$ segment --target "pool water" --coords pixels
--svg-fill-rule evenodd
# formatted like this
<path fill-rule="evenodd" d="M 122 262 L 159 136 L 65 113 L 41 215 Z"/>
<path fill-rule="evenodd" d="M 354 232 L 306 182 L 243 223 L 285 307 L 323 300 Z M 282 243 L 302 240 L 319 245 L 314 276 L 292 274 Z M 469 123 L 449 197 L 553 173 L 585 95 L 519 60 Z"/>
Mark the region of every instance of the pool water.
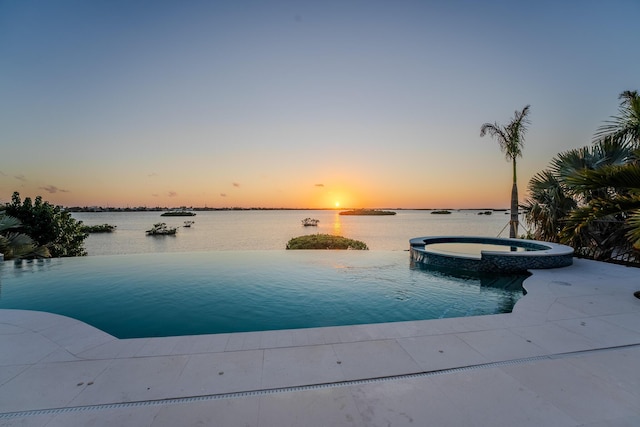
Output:
<path fill-rule="evenodd" d="M 424 248 L 429 250 L 447 254 L 458 254 L 471 255 L 480 257 L 482 251 L 507 252 L 524 252 L 531 251 L 531 249 L 515 246 L 491 244 L 454 242 L 449 242 L 447 243 L 434 243 L 428 245 Z"/>
<path fill-rule="evenodd" d="M 458 317 L 510 312 L 523 293 L 522 283 L 526 276 L 475 276 L 453 275 L 412 266 L 407 251 L 253 251 L 174 253 L 85 257 L 0 263 L 0 308 L 38 310 L 64 315 L 83 321 L 119 338 L 189 335 L 303 328 Z"/>

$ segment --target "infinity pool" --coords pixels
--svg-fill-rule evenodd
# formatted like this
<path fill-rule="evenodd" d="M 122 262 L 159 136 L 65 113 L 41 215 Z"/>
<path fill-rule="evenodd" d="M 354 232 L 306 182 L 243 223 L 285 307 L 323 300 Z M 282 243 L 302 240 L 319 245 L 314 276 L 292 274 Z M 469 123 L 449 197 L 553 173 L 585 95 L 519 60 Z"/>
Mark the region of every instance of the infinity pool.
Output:
<path fill-rule="evenodd" d="M 526 275 L 505 276 L 453 275 L 428 270 L 412 265 L 408 252 L 348 251 L 259 251 L 217 252 L 147 254 L 139 255 L 86 257 L 0 263 L 0 308 L 39 310 L 75 318 L 121 338 L 206 334 L 348 325 L 469 316 L 510 312 L 523 293 L 522 283 Z"/>

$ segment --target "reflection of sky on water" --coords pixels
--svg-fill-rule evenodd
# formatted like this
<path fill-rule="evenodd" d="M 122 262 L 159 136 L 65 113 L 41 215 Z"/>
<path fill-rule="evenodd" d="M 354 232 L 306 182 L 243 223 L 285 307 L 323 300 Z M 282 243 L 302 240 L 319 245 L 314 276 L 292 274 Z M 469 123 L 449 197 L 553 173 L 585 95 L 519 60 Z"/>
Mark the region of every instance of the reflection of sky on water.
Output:
<path fill-rule="evenodd" d="M 483 279 L 470 276 L 458 277 L 411 267 L 408 253 L 399 251 L 283 251 L 223 251 L 67 258 L 40 261 L 6 262 L 0 270 L 0 308 L 47 311 L 79 319 L 121 338 L 234 332 L 418 320 L 509 312 L 522 293 L 521 288 L 505 290 L 495 283 L 486 286 Z"/>
<path fill-rule="evenodd" d="M 338 210 L 276 210 L 270 211 L 200 211 L 193 219 L 196 223 L 190 228 L 183 228 L 184 217 L 160 217 L 160 212 L 137 212 L 73 213 L 73 217 L 82 221 L 87 225 L 98 225 L 106 223 L 116 225 L 117 229 L 112 233 L 91 234 L 85 243 L 89 255 L 104 255 L 141 253 L 242 250 L 283 250 L 290 239 L 301 235 L 317 233 L 339 235 L 364 242 L 372 250 L 408 250 L 409 239 L 419 236 L 462 235 L 496 237 L 509 219 L 502 215 L 477 215 L 477 211 L 454 211 L 449 215 L 431 215 L 430 211 L 400 210 L 394 216 L 340 216 Z M 145 231 L 158 222 L 166 222 L 169 227 L 179 227 L 176 237 L 147 237 Z M 303 227 L 300 221 L 307 217 L 312 217 L 320 221 L 317 227 Z"/>

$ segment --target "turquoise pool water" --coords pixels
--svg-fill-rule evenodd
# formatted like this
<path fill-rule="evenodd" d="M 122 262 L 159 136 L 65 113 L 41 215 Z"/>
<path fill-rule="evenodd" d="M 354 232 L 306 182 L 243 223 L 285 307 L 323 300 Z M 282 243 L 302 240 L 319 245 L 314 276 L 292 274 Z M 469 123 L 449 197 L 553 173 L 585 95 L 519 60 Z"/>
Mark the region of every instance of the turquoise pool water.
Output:
<path fill-rule="evenodd" d="M 0 308 L 40 310 L 76 318 L 120 338 L 187 335 L 301 328 L 457 317 L 510 312 L 518 299 L 523 295 L 522 282 L 526 276 L 490 277 L 451 275 L 412 266 L 407 251 L 219 251 L 211 252 L 147 254 L 119 256 L 103 256 L 0 263 Z"/>
<path fill-rule="evenodd" d="M 482 251 L 507 252 L 524 252 L 531 251 L 531 249 L 520 247 L 516 247 L 505 245 L 490 244 L 470 243 L 450 242 L 448 243 L 436 243 L 427 245 L 427 249 L 441 253 L 450 254 L 456 254 L 471 255 L 480 257 Z"/>

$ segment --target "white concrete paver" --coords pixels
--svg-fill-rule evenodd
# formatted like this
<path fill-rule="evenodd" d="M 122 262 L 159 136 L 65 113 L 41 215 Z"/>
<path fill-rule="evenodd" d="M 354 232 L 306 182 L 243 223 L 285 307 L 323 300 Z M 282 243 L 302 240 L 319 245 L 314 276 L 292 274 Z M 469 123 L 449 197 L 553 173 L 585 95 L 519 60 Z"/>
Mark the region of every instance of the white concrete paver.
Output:
<path fill-rule="evenodd" d="M 546 350 L 548 354 L 557 354 L 582 351 L 597 348 L 595 343 L 587 338 L 566 329 L 552 322 L 549 322 L 542 325 L 512 328 L 513 332 L 534 343 L 538 346 Z"/>
<path fill-rule="evenodd" d="M 460 338 L 454 334 L 445 334 L 441 335 L 423 336 L 398 339 L 398 342 L 419 366 L 422 371 L 428 372 L 454 368 L 462 366 L 469 366 L 489 363 L 488 359 Z"/>
<path fill-rule="evenodd" d="M 640 270 L 578 259 L 573 266 L 556 270 L 536 271 L 525 283 L 528 293 L 510 314 L 453 319 L 251 333 L 120 340 L 77 321 L 53 314 L 14 310 L 0 310 L 0 426 L 176 426 L 205 425 L 266 427 L 273 426 L 398 426 L 421 425 L 454 426 L 640 426 L 640 303 L 632 294 L 640 288 Z"/>
<path fill-rule="evenodd" d="M 524 386 L 518 381 L 500 368 L 489 368 L 452 376 L 446 375 L 433 378 L 433 387 L 442 391 L 455 405 L 459 415 L 451 415 L 452 419 L 458 419 L 459 425 L 472 426 L 565 426 L 575 425 L 575 421 L 556 406 L 554 401 L 543 394 Z"/>
<path fill-rule="evenodd" d="M 110 362 L 105 360 L 87 361 L 37 364 L 32 365 L 5 383 L 0 388 L 0 412 L 21 411 L 45 408 L 56 408 L 68 406 L 79 395 L 87 388 L 89 383 L 93 381 L 103 372 Z"/>
<path fill-rule="evenodd" d="M 344 381 L 345 377 L 340 367 L 339 361 L 332 345 L 326 344 L 311 346 L 286 348 L 266 349 L 264 353 L 264 368 L 262 372 L 262 388 L 275 388 Z"/>
<path fill-rule="evenodd" d="M 333 389 L 327 389 L 277 394 L 261 397 L 259 401 L 259 409 L 257 426 L 276 426 L 289 427 L 308 426 L 312 427 L 319 426 L 366 426 L 363 420 L 351 390 L 347 388 L 337 388 Z"/>
<path fill-rule="evenodd" d="M 636 407 L 640 399 L 640 371 L 637 364 L 640 360 L 640 347 L 631 347 L 617 350 L 613 352 L 600 352 L 589 354 L 579 355 L 575 357 L 565 358 L 563 360 L 589 373 L 603 382 L 610 382 L 613 387 L 619 387 L 636 396 L 634 401 Z"/>
<path fill-rule="evenodd" d="M 491 330 L 456 334 L 456 335 L 489 360 L 494 361 L 500 361 L 527 358 L 544 355 L 547 352 L 541 347 L 529 340 L 507 329 L 499 329 L 495 330 Z"/>
<path fill-rule="evenodd" d="M 596 377 L 586 369 L 579 369 L 566 360 L 543 360 L 519 366 L 503 367 L 502 370 L 515 379 L 528 389 L 532 390 L 538 395 L 542 396 L 579 423 L 604 420 L 617 417 L 629 417 L 639 414 L 637 405 L 640 400 L 640 393 L 631 393 L 606 379 Z"/>
<path fill-rule="evenodd" d="M 595 318 L 572 319 L 553 322 L 560 327 L 575 333 L 586 338 L 592 342 L 598 347 L 609 347 L 625 345 L 630 342 L 640 342 L 640 333 L 635 332 L 624 327 L 610 323 L 600 318 L 594 317 Z"/>
<path fill-rule="evenodd" d="M 349 380 L 355 380 L 393 375 L 399 375 L 420 372 L 420 367 L 396 340 L 377 340 L 375 341 L 367 341 L 348 343 L 334 344 L 333 346 L 340 362 L 340 366 L 345 376 Z"/>
<path fill-rule="evenodd" d="M 240 392 L 250 390 L 258 390 L 263 387 L 260 376 L 255 374 L 263 371 L 264 350 L 246 350 L 246 351 L 200 354 L 190 356 L 188 361 L 175 385 L 178 395 L 183 396 L 191 396 Z"/>
<path fill-rule="evenodd" d="M 605 316 L 601 316 L 600 319 L 639 333 L 640 333 L 640 312 L 629 311 L 629 312 L 620 314 Z"/>
<path fill-rule="evenodd" d="M 14 333 L 1 335 L 2 343 L 2 348 L 0 352 L 0 366 L 4 366 L 19 363 L 29 364 L 36 363 L 58 350 L 60 347 L 41 335 L 22 331 L 19 335 Z"/>
<path fill-rule="evenodd" d="M 75 406 L 151 400 L 166 398 L 168 390 L 173 390 L 189 358 L 184 356 L 170 356 L 142 357 L 111 360 L 99 375 L 88 380 L 94 383 L 87 386 L 71 403 Z"/>

